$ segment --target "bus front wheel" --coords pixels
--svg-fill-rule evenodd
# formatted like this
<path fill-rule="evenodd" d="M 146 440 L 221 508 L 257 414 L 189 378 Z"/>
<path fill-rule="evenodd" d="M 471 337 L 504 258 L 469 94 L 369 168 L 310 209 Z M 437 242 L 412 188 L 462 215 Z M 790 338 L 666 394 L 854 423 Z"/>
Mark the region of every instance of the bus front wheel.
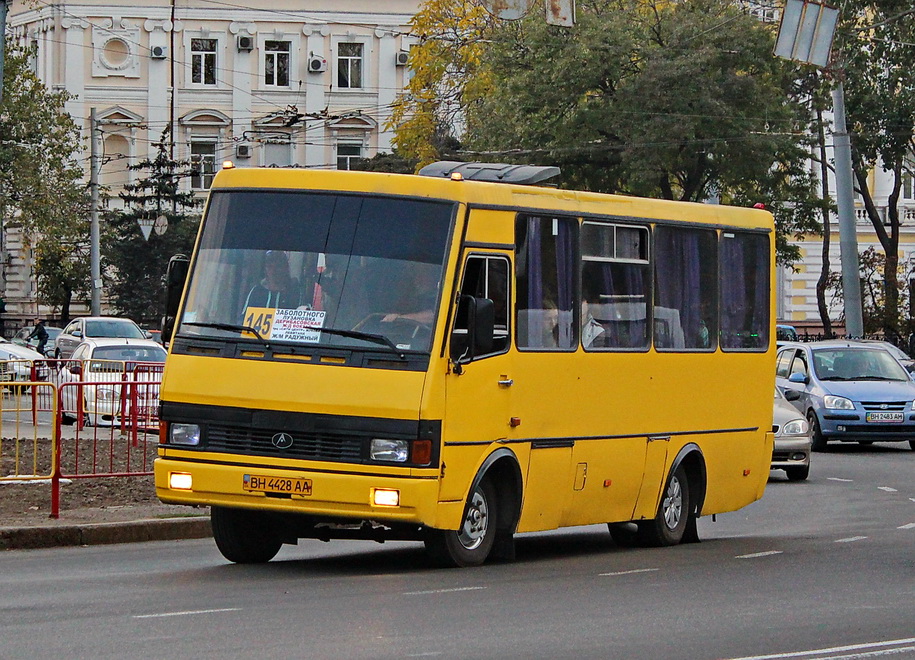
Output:
<path fill-rule="evenodd" d="M 657 547 L 676 545 L 682 540 L 686 529 L 690 513 L 689 488 L 686 471 L 681 463 L 669 477 L 656 515 L 654 519 L 642 521 L 638 523 L 640 539 L 644 545 Z"/>
<path fill-rule="evenodd" d="M 211 510 L 211 523 L 214 539 L 219 550 L 226 559 L 235 563 L 263 563 L 272 559 L 279 552 L 283 542 L 265 515 L 252 511 L 213 506 Z"/>
<path fill-rule="evenodd" d="M 461 526 L 458 530 L 431 530 L 424 542 L 427 552 L 433 560 L 440 565 L 452 567 L 465 567 L 481 565 L 487 558 L 493 546 L 497 528 L 497 513 L 495 489 L 488 479 L 483 479 L 473 489 L 465 506 L 464 515 Z"/>

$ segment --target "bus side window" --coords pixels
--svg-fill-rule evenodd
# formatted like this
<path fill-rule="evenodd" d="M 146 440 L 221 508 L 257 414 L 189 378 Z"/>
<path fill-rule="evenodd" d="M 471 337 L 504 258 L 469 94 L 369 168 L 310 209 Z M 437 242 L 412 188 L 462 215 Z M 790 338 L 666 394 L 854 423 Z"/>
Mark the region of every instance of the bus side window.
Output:
<path fill-rule="evenodd" d="M 509 277 L 510 267 L 508 259 L 500 256 L 489 256 L 471 255 L 466 261 L 459 301 L 465 297 L 492 300 L 494 315 L 494 326 L 492 351 L 487 354 L 505 353 L 510 344 L 509 315 Z M 469 322 L 467 305 L 462 303 L 458 305 L 452 337 L 451 356 L 458 361 L 466 348 L 466 340 Z"/>

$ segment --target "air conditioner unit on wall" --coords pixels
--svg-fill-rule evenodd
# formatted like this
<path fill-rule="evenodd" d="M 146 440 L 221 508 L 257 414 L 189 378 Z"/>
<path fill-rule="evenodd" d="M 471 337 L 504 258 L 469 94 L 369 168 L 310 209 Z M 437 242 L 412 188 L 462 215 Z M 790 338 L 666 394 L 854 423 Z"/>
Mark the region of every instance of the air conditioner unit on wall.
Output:
<path fill-rule="evenodd" d="M 326 59 L 319 55 L 312 53 L 309 58 L 308 63 L 308 72 L 313 73 L 324 73 L 327 69 L 327 63 Z"/>
<path fill-rule="evenodd" d="M 168 56 L 168 46 L 152 46 L 150 49 L 150 57 L 153 59 L 166 59 Z"/>
<path fill-rule="evenodd" d="M 395 65 L 400 67 L 407 66 L 409 61 L 409 52 L 405 50 L 400 50 L 395 55 Z"/>
<path fill-rule="evenodd" d="M 247 144 L 237 144 L 236 147 L 236 157 L 242 159 L 250 158 L 252 154 L 252 149 L 251 145 Z"/>
<path fill-rule="evenodd" d="M 250 36 L 244 35 L 237 35 L 237 49 L 240 51 L 250 51 L 254 49 L 254 38 Z"/>

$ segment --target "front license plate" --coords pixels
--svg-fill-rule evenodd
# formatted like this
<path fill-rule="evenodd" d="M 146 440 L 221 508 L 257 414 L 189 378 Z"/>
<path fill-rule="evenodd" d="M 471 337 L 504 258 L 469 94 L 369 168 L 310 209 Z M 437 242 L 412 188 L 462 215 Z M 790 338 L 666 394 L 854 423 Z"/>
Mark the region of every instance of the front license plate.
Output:
<path fill-rule="evenodd" d="M 273 477 L 260 475 L 245 474 L 243 478 L 243 489 L 247 491 L 258 492 L 289 494 L 303 496 L 310 496 L 312 493 L 312 480 L 304 478 Z"/>
<path fill-rule="evenodd" d="M 868 412 L 866 415 L 866 422 L 883 423 L 900 423 L 904 421 L 904 416 L 902 412 Z"/>

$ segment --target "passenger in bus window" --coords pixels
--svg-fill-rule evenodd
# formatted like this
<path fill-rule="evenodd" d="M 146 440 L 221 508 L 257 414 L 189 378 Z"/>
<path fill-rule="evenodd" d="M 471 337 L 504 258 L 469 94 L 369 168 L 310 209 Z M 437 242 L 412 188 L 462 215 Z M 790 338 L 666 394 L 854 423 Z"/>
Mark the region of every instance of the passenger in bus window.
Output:
<path fill-rule="evenodd" d="M 284 251 L 268 250 L 265 255 L 263 279 L 252 287 L 247 296 L 244 309 L 252 308 L 295 309 L 301 305 L 303 297 L 300 282 L 291 275 L 287 256 Z"/>

